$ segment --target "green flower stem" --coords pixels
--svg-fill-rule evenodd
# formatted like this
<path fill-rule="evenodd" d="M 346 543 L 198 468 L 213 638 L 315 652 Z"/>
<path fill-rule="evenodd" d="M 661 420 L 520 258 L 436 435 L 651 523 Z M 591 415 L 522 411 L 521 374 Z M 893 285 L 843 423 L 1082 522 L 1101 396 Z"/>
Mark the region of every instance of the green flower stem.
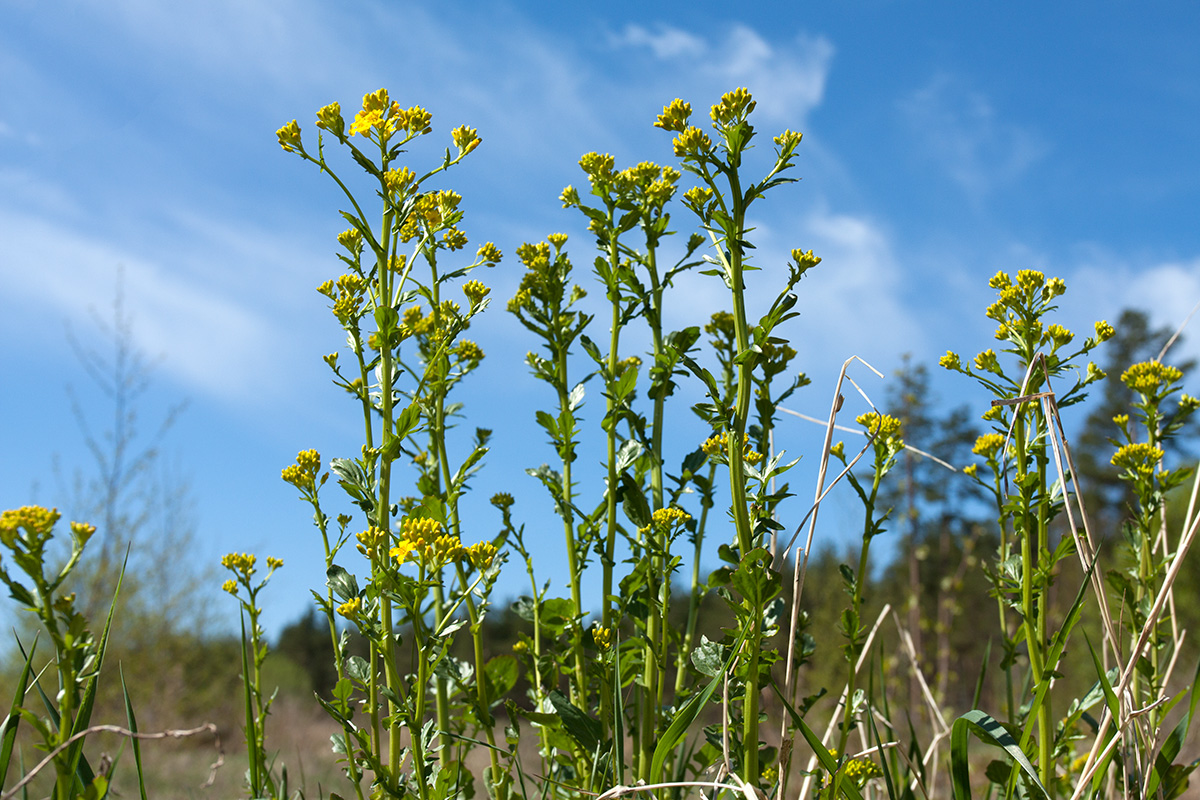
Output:
<path fill-rule="evenodd" d="M 580 569 L 574 527 L 572 465 L 571 453 L 562 458 L 562 480 L 561 487 L 564 530 L 567 550 L 573 617 L 570 627 L 572 644 L 573 680 L 571 687 L 571 700 L 578 706 L 584 706 L 587 685 L 584 670 L 581 619 L 583 613 Z M 556 385 L 560 410 L 568 410 L 570 403 L 567 388 L 567 347 L 556 347 L 555 351 L 557 380 Z"/>

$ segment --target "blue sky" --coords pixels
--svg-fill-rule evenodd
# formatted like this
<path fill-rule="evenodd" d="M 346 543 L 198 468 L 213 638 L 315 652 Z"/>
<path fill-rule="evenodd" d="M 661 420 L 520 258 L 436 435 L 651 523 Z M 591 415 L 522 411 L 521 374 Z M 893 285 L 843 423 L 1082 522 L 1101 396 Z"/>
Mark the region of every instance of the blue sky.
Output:
<path fill-rule="evenodd" d="M 4 379 L 0 402 L 0 506 L 69 504 L 53 480 L 55 457 L 66 472 L 87 463 L 64 387 L 89 388 L 69 348 L 66 326 L 87 343 L 97 336 L 90 308 L 105 316 L 121 268 L 137 345 L 160 362 L 144 410 L 148 421 L 182 398 L 190 405 L 167 439 L 166 457 L 190 480 L 198 541 L 186 561 L 208 564 L 234 548 L 285 557 L 269 597 L 271 628 L 297 615 L 320 576 L 319 540 L 278 472 L 303 447 L 343 457 L 357 451 L 357 419 L 319 360 L 342 339 L 314 286 L 335 275 L 340 196 L 324 176 L 279 149 L 273 131 L 294 117 L 310 132 L 315 109 L 335 99 L 351 110 L 365 93 L 385 85 L 398 100 L 432 110 L 437 138 L 414 156 L 433 159 L 459 123 L 478 127 L 484 145 L 446 180 L 465 197 L 465 230 L 475 243 L 492 240 L 509 256 L 519 243 L 564 230 L 586 286 L 590 241 L 556 198 L 564 185 L 582 182 L 576 159 L 587 151 L 611 152 L 619 164 L 671 160 L 669 135 L 650 126 L 663 105 L 678 95 L 702 111 L 726 90 L 746 85 L 756 96 L 759 130 L 803 130 L 796 184 L 777 191 L 756 212 L 760 262 L 779 262 L 792 247 L 813 248 L 825 261 L 801 286 L 800 316 L 789 332 L 814 383 L 789 405 L 822 416 L 842 360 L 859 354 L 888 375 L 904 352 L 931 366 L 948 347 L 971 354 L 991 345 L 986 279 L 1000 269 L 1038 268 L 1067 280 L 1062 321 L 1083 330 L 1129 306 L 1147 309 L 1158 324 L 1178 325 L 1200 299 L 1200 47 L 1200 7 L 1195 4 L 850 2 L 822 4 L 327 2 L 308 0 L 184 3 L 9 0 L 0 6 L 0 331 Z M 495 446 L 473 496 L 479 538 L 497 527 L 484 502 L 493 491 L 510 490 L 552 565 L 563 545 L 540 490 L 522 471 L 553 457 L 531 415 L 549 399 L 520 362 L 533 343 L 497 301 L 471 332 L 490 355 L 466 395 L 472 424 L 496 428 Z M 713 281 L 691 281 L 679 289 L 689 311 L 716 311 L 722 290 Z M 521 271 L 512 257 L 484 277 L 501 302 L 513 293 Z M 815 438 L 802 422 L 785 422 L 784 445 L 793 454 L 814 454 Z M 935 387 L 946 402 L 972 399 L 960 382 L 939 376 Z M 843 518 L 833 513 L 820 536 L 844 542 Z M 800 496 L 811 496 L 811 469 L 795 472 Z M 880 401 L 887 383 L 863 374 L 864 386 Z M 521 591 L 519 568 L 501 589 Z"/>

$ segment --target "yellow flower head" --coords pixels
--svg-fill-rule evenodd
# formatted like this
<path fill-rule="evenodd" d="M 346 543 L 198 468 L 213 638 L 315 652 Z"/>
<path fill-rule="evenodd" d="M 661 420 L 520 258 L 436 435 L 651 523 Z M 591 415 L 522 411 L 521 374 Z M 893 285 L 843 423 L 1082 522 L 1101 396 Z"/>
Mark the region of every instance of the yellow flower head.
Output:
<path fill-rule="evenodd" d="M 796 248 L 791 251 L 792 260 L 795 264 L 799 272 L 803 274 L 813 267 L 820 263 L 822 259 L 813 255 L 813 250 L 804 251 L 800 248 Z"/>
<path fill-rule="evenodd" d="M 362 235 L 356 228 L 351 228 L 338 235 L 337 240 L 343 247 L 353 255 L 357 255 L 361 252 L 362 246 Z"/>
<path fill-rule="evenodd" d="M 719 102 L 711 107 L 710 114 L 714 127 L 719 129 L 728 127 L 744 121 L 754 109 L 756 104 L 748 90 L 743 87 L 724 94 Z"/>
<path fill-rule="evenodd" d="M 340 103 L 334 102 L 321 108 L 317 113 L 317 126 L 322 129 L 327 130 L 341 137 L 344 131 L 344 121 L 341 114 Z"/>
<path fill-rule="evenodd" d="M 1111 459 L 1112 465 L 1141 477 L 1146 477 L 1153 473 L 1155 466 L 1162 460 L 1164 453 L 1161 448 L 1145 443 L 1135 443 L 1125 445 L 1118 449 Z"/>
<path fill-rule="evenodd" d="M 556 252 L 561 251 L 568 239 L 568 235 L 564 233 L 553 233 L 548 235 L 547 236 L 547 240 L 553 247 Z"/>
<path fill-rule="evenodd" d="M 236 596 L 238 592 L 238 587 L 236 582 L 232 579 L 228 579 L 222 583 L 222 590 L 232 595 Z"/>
<path fill-rule="evenodd" d="M 73 538 L 82 546 L 93 536 L 96 530 L 96 526 L 89 523 L 83 523 L 72 521 L 70 524 L 70 528 Z"/>
<path fill-rule="evenodd" d="M 253 575 L 256 570 L 256 557 L 253 553 L 230 553 L 222 557 L 221 565 L 238 575 L 244 580 L 248 580 Z"/>
<path fill-rule="evenodd" d="M 283 469 L 281 476 L 284 481 L 303 491 L 312 491 L 316 485 L 316 478 L 321 466 L 321 458 L 318 451 L 314 449 L 298 452 L 295 463 Z"/>
<path fill-rule="evenodd" d="M 484 358 L 484 353 L 478 345 L 473 341 L 463 339 L 455 346 L 455 352 L 459 357 L 461 361 L 476 364 Z"/>
<path fill-rule="evenodd" d="M 611 155 L 591 152 L 581 157 L 579 165 L 593 185 L 610 181 L 613 177 L 614 159 Z"/>
<path fill-rule="evenodd" d="M 676 137 L 673 143 L 674 154 L 678 157 L 686 157 L 709 152 L 712 146 L 710 138 L 700 128 L 693 126 L 685 129 Z"/>
<path fill-rule="evenodd" d="M 701 187 L 697 186 L 690 189 L 684 193 L 684 200 L 690 205 L 697 208 L 702 208 L 710 202 L 713 196 L 712 190 L 706 187 Z"/>
<path fill-rule="evenodd" d="M 729 436 L 726 431 L 708 438 L 701 446 L 702 451 L 719 463 L 725 463 L 728 449 Z M 753 466 L 763 460 L 763 455 L 751 449 L 749 441 L 743 440 L 742 445 L 742 461 Z"/>
<path fill-rule="evenodd" d="M 1143 395 L 1150 395 L 1158 393 L 1160 389 L 1169 387 L 1182 378 L 1182 371 L 1172 366 L 1164 365 L 1157 361 L 1148 361 L 1132 365 L 1121 376 L 1122 382 L 1131 389 Z"/>
<path fill-rule="evenodd" d="M 384 173 L 384 182 L 387 188 L 388 192 L 394 195 L 405 195 L 412 188 L 417 176 L 414 172 L 407 167 L 403 167 L 399 169 L 391 169 Z"/>
<path fill-rule="evenodd" d="M 1004 436 L 998 433 L 990 433 L 978 437 L 974 445 L 972 452 L 976 455 L 982 456 L 986 458 L 991 458 L 997 453 L 1004 442 Z"/>
<path fill-rule="evenodd" d="M 460 155 L 464 155 L 476 149 L 482 141 L 478 134 L 476 129 L 464 125 L 457 128 L 453 129 L 451 133 L 453 142 L 459 151 Z"/>
<path fill-rule="evenodd" d="M 998 271 L 989 281 L 989 286 L 994 289 L 1002 291 L 1009 288 L 1012 284 L 1010 276 L 1006 273 L 1002 271 Z"/>
<path fill-rule="evenodd" d="M 61 516 L 57 509 L 48 509 L 38 506 L 24 506 L 14 510 L 7 510 L 0 514 L 0 530 L 9 531 L 15 535 L 17 529 L 22 528 L 32 535 L 39 538 L 48 537 L 51 531 Z"/>
<path fill-rule="evenodd" d="M 605 651 L 611 648 L 613 640 L 613 631 L 609 628 L 597 625 L 593 627 L 591 632 L 594 643 L 599 650 Z"/>
<path fill-rule="evenodd" d="M 793 150 L 798 146 L 802 139 L 802 133 L 798 132 L 794 132 L 789 129 L 778 136 L 774 137 L 774 142 L 782 151 L 787 152 Z"/>
<path fill-rule="evenodd" d="M 1034 270 L 1020 270 L 1017 274 L 1017 279 L 1016 284 L 1019 290 L 1028 294 L 1034 290 L 1042 288 L 1045 283 L 1045 278 L 1042 272 Z"/>
<path fill-rule="evenodd" d="M 462 290 L 472 307 L 478 306 L 483 299 L 490 293 L 490 289 L 478 280 L 470 280 L 463 284 Z"/>
<path fill-rule="evenodd" d="M 362 602 L 360 597 L 355 597 L 338 606 L 337 613 L 349 620 L 354 621 L 358 619 L 362 613 Z"/>
<path fill-rule="evenodd" d="M 690 117 L 691 105 L 677 98 L 664 108 L 662 113 L 656 119 L 654 126 L 670 131 L 680 132 L 684 130 Z"/>
<path fill-rule="evenodd" d="M 481 571 L 486 569 L 491 566 L 498 552 L 497 548 L 489 542 L 485 542 L 481 541 L 466 548 L 466 557 L 475 568 Z"/>
<path fill-rule="evenodd" d="M 882 441 L 897 438 L 900 432 L 901 425 L 900 420 L 890 415 L 877 413 L 873 411 L 856 416 L 856 422 L 864 427 L 869 435 L 877 436 Z"/>
<path fill-rule="evenodd" d="M 1045 336 L 1052 342 L 1055 349 L 1066 346 L 1072 341 L 1074 334 L 1063 326 L 1058 324 L 1051 324 L 1046 330 Z"/>
<path fill-rule="evenodd" d="M 939 361 L 939 365 L 951 371 L 961 371 L 961 361 L 959 356 L 955 353 L 951 351 L 948 351 Z"/>
<path fill-rule="evenodd" d="M 491 242 L 487 242 L 478 249 L 477 254 L 477 260 L 489 266 L 493 265 L 500 262 L 502 258 L 502 252 Z"/>
<path fill-rule="evenodd" d="M 1095 331 L 1097 342 L 1103 342 L 1107 341 L 1115 336 L 1115 328 L 1105 320 L 1095 322 Z"/>
<path fill-rule="evenodd" d="M 292 120 L 291 122 L 277 130 L 277 134 L 278 142 L 285 151 L 290 152 L 302 151 L 301 130 L 296 120 Z"/>
<path fill-rule="evenodd" d="M 1000 372 L 999 362 L 995 353 L 991 348 L 978 354 L 974 360 L 974 364 L 977 369 L 996 373 Z"/>
<path fill-rule="evenodd" d="M 574 187 L 569 185 L 565 188 L 559 196 L 564 208 L 576 206 L 580 203 L 578 192 Z"/>

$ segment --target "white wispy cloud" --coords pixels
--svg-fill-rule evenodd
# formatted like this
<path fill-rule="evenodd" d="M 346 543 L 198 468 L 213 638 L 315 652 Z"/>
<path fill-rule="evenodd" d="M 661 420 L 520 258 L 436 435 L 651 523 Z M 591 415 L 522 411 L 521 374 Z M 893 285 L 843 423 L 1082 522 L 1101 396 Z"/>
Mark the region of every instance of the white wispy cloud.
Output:
<path fill-rule="evenodd" d="M 997 188 L 1010 185 L 1018 180 L 1039 160 L 1049 152 L 1049 146 L 1040 135 L 1031 128 L 1003 119 L 985 94 L 972 89 L 963 81 L 942 73 L 899 102 L 899 111 L 928 159 L 936 163 L 951 180 L 958 184 L 972 202 L 979 203 Z"/>
<path fill-rule="evenodd" d="M 650 28 L 630 23 L 611 39 L 615 47 L 648 48 L 658 60 L 671 63 L 679 74 L 701 79 L 711 91 L 726 91 L 737 86 L 746 86 L 752 91 L 758 103 L 758 111 L 770 120 L 799 124 L 810 111 L 821 103 L 835 48 L 828 38 L 801 33 L 789 40 L 772 42 L 745 24 L 733 24 L 722 39 L 712 40 L 668 24 L 660 24 Z"/>

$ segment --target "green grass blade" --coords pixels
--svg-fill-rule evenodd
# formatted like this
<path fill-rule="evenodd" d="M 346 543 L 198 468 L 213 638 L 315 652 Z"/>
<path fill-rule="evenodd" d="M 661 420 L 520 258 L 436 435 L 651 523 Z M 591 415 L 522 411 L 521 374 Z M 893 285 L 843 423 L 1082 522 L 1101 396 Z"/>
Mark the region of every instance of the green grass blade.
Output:
<path fill-rule="evenodd" d="M 139 792 L 141 800 L 148 800 L 145 788 L 144 774 L 140 748 L 140 742 L 136 735 L 138 731 L 136 718 L 129 695 L 122 669 L 120 670 L 120 677 L 124 703 L 129 730 L 135 735 L 131 738 L 131 746 L 133 751 L 138 781 Z"/>
<path fill-rule="evenodd" d="M 129 556 L 128 546 L 121 568 L 96 654 L 95 672 L 87 684 L 79 710 L 76 715 L 70 732 L 72 736 L 79 734 L 90 725 L 99 683 L 102 667 L 107 649 L 112 624 Z M 73 743 L 68 751 L 69 763 L 84 788 L 91 786 L 95 779 L 95 775 L 82 752 L 87 738 L 81 737 Z"/>
<path fill-rule="evenodd" d="M 733 646 L 721 672 L 716 675 L 699 694 L 692 696 L 676 714 L 671 723 L 658 741 L 651 762 L 651 783 L 658 783 L 662 781 L 663 766 L 668 755 L 686 736 L 688 729 L 715 692 L 722 681 L 722 676 L 730 670 L 746 637 L 748 628 L 744 628 Z"/>
<path fill-rule="evenodd" d="M 1046 654 L 1043 680 L 1037 685 L 1026 717 L 1027 721 L 1020 743 L 1022 750 L 1028 746 L 1040 709 L 1044 702 L 1071 632 L 1080 619 L 1096 562 L 1093 563 L 1081 581 L 1075 599 L 1062 624 L 1051 639 L 1051 646 Z"/>
<path fill-rule="evenodd" d="M 9 713 L 5 720 L 0 737 L 0 788 L 4 787 L 20 722 L 19 710 L 22 704 L 27 691 L 32 671 L 33 656 L 36 649 L 37 639 L 35 638 L 25 661 L 16 689 Z"/>
<path fill-rule="evenodd" d="M 971 707 L 975 709 L 979 707 L 989 662 L 990 662 L 990 653 L 992 645 L 992 640 L 989 636 L 985 649 L 984 657 L 981 666 L 979 674 L 976 681 Z"/>
<path fill-rule="evenodd" d="M 1195 688 L 1200 680 L 1200 660 L 1198 660 L 1190 691 L 1188 710 L 1164 741 L 1160 751 L 1156 754 L 1153 768 L 1147 782 L 1147 796 L 1155 796 L 1159 786 L 1167 779 L 1169 770 L 1174 759 L 1178 754 L 1190 728 L 1200 696 Z"/>
<path fill-rule="evenodd" d="M 813 751 L 822 767 L 832 776 L 836 774 L 838 770 L 837 758 L 825 747 L 820 738 L 806 723 L 787 701 L 777 684 L 772 680 L 770 684 L 785 709 Z M 852 800 L 863 800 L 862 794 L 857 787 L 850 783 L 842 781 L 840 785 L 841 792 Z"/>
<path fill-rule="evenodd" d="M 968 754 L 969 735 L 973 734 L 983 742 L 1004 750 L 1027 777 L 1031 786 L 1035 788 L 1040 796 L 1049 800 L 1048 792 L 1039 779 L 1036 770 L 1018 744 L 999 722 L 981 710 L 973 709 L 954 721 L 951 731 L 951 774 L 953 794 L 956 800 L 970 800 L 971 796 Z"/>
<path fill-rule="evenodd" d="M 260 772 L 258 740 L 254 718 L 254 709 L 251 685 L 251 674 L 245 625 L 245 613 L 241 614 L 241 653 L 243 672 L 243 688 L 245 712 L 245 735 L 249 766 L 248 771 L 251 784 L 251 796 L 257 798 L 262 796 L 262 787 L 259 782 Z"/>

